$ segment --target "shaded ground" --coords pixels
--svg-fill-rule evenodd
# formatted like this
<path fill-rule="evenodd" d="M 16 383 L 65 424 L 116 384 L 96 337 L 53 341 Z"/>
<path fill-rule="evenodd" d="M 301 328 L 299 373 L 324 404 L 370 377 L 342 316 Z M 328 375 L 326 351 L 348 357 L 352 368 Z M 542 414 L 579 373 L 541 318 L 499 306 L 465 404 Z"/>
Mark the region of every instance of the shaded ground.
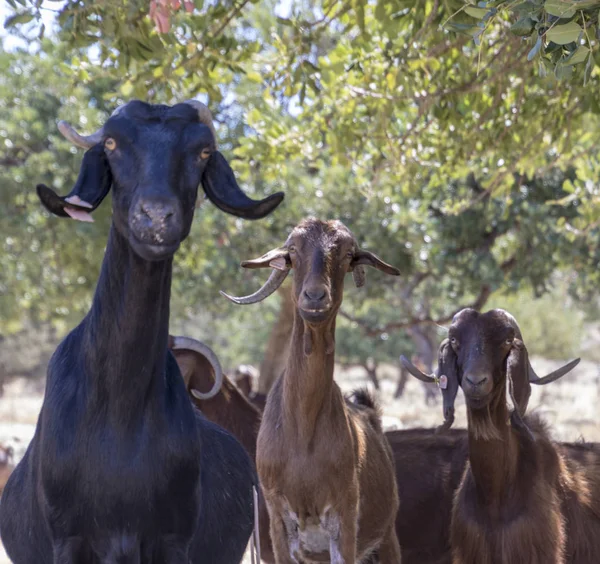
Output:
<path fill-rule="evenodd" d="M 534 387 L 530 403 L 530 412 L 534 410 L 542 415 L 550 423 L 555 440 L 576 441 L 583 437 L 586 441 L 600 441 L 600 426 L 597 420 L 597 405 L 600 398 L 600 365 L 583 361 L 572 374 L 557 382 L 544 387 Z M 0 398 L 0 443 L 14 446 L 16 461 L 22 457 L 33 434 L 43 395 L 43 383 L 20 379 L 6 385 L 4 397 Z M 438 425 L 442 420 L 441 395 L 435 405 L 426 405 L 423 384 L 411 377 L 407 383 L 403 397 L 395 401 L 393 397 L 399 372 L 393 367 L 383 367 L 380 371 L 381 385 L 380 398 L 384 411 L 384 426 L 388 429 L 396 428 L 400 429 L 420 426 L 431 427 Z M 343 390 L 348 392 L 357 387 L 366 385 L 365 371 L 357 368 L 337 373 L 336 378 Z M 542 375 L 556 368 L 559 364 L 534 357 L 532 361 L 537 374 Z M 463 427 L 467 424 L 462 396 L 460 392 L 456 402 L 457 412 L 455 427 Z M 0 548 L 0 564 L 10 562 Z M 248 555 L 243 564 L 251 563 Z"/>

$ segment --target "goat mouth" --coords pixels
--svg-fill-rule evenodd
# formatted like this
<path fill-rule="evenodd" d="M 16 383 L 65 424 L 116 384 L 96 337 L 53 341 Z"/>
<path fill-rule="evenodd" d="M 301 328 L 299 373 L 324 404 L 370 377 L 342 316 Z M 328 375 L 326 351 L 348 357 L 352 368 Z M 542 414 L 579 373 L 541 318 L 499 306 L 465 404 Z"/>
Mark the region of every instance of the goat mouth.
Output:
<path fill-rule="evenodd" d="M 330 307 L 325 307 L 323 308 L 299 308 L 300 315 L 305 321 L 310 322 L 316 323 L 321 322 L 326 320 L 328 316 L 331 309 Z"/>
<path fill-rule="evenodd" d="M 180 246 L 180 241 L 169 244 L 153 244 L 139 240 L 132 232 L 130 239 L 130 244 L 137 255 L 146 260 L 151 261 L 157 261 L 164 260 L 173 256 Z"/>
<path fill-rule="evenodd" d="M 469 407 L 475 409 L 480 409 L 486 407 L 489 402 L 489 394 L 485 394 L 487 395 L 480 396 L 468 395 L 470 396 L 465 395 L 466 402 Z"/>

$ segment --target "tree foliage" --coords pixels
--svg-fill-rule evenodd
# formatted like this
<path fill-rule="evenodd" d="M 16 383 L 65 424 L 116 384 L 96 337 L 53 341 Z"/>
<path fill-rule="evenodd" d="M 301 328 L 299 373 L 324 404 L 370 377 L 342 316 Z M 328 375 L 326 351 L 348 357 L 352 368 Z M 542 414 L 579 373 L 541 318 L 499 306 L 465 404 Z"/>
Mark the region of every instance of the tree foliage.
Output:
<path fill-rule="evenodd" d="M 114 1 L 69 0 L 58 10 L 56 31 L 40 29 L 43 2 L 20 0 L 7 24 L 14 34 L 29 38 L 29 51 L 1 52 L 0 134 L 6 148 L 2 171 L 3 224 L 7 225 L 0 281 L 2 320 L 18 321 L 24 310 L 39 319 L 71 321 L 87 309 L 105 241 L 109 211 L 106 203 L 92 226 L 48 218 L 37 203 L 33 187 L 43 179 L 64 193 L 75 178 L 82 155 L 57 134 L 56 118 L 67 119 L 86 131 L 96 127 L 120 101 L 134 97 L 168 103 L 202 94 L 215 114 L 220 145 L 246 192 L 260 196 L 284 189 L 287 201 L 273 216 L 256 223 L 236 220 L 201 202 L 190 238 L 176 257 L 173 293 L 173 318 L 202 318 L 210 329 L 195 332 L 227 350 L 228 361 L 259 361 L 267 321 L 275 318 L 276 299 L 255 309 L 235 307 L 218 296 L 219 288 L 237 294 L 255 289 L 263 280 L 260 273 L 241 271 L 238 263 L 283 243 L 289 230 L 306 215 L 341 219 L 354 231 L 360 243 L 403 270 L 400 281 L 369 271 L 367 287 L 357 291 L 348 282 L 337 346 L 348 362 L 371 351 L 380 360 L 397 358 L 410 335 L 403 331 L 447 322 L 461 306 L 483 307 L 494 291 L 547 293 L 556 270 L 567 271 L 572 296 L 595 301 L 600 274 L 600 229 L 598 135 L 600 69 L 596 64 L 598 3 L 585 0 L 540 0 L 468 3 L 461 0 L 291 2 L 285 14 L 275 1 L 178 2 Z M 584 31 L 573 40 L 576 25 Z"/>

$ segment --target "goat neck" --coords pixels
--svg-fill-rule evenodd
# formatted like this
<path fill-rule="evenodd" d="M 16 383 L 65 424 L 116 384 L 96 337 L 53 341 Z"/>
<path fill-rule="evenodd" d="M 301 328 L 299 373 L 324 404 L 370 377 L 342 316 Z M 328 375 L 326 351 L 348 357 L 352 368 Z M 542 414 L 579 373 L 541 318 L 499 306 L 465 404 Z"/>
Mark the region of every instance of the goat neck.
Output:
<path fill-rule="evenodd" d="M 159 397 L 148 393 L 151 387 L 163 385 L 166 371 L 170 291 L 172 270 L 172 258 L 159 261 L 146 261 L 137 255 L 113 225 L 111 229 L 98 283 L 90 312 L 83 322 L 85 341 L 85 372 L 90 378 L 90 402 L 98 401 L 107 406 L 109 413 L 113 408 L 131 416 L 137 407 L 144 409 L 144 398 Z"/>
<path fill-rule="evenodd" d="M 300 442 L 309 444 L 314 435 L 318 418 L 326 410 L 330 409 L 333 397 L 334 352 L 333 337 L 335 333 L 335 316 L 323 325 L 308 325 L 302 318 L 296 309 L 294 313 L 294 321 L 287 362 L 283 378 L 283 397 L 286 431 L 292 435 L 296 434 Z"/>
<path fill-rule="evenodd" d="M 480 501 L 494 511 L 498 509 L 512 490 L 517 477 L 517 471 L 519 463 L 519 437 L 508 421 L 509 414 L 505 398 L 504 390 L 502 385 L 487 408 L 475 410 L 467 407 L 468 423 L 469 453 L 470 467 Z"/>

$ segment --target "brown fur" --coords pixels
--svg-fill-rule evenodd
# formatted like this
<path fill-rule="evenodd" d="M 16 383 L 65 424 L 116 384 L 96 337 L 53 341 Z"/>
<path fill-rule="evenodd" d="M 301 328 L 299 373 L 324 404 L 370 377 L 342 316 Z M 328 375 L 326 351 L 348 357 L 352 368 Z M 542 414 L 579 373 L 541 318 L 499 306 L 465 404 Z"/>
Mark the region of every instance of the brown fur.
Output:
<path fill-rule="evenodd" d="M 559 446 L 552 442 L 544 425 L 538 418 L 528 417 L 519 425 L 513 425 L 515 413 L 510 414 L 506 398 L 506 385 L 509 378 L 517 387 L 527 380 L 527 353 L 515 324 L 499 309 L 481 315 L 472 310 L 464 310 L 455 317 L 449 333 L 456 360 L 456 374 L 448 374 L 448 378 L 457 378 L 465 393 L 468 413 L 469 462 L 454 497 L 450 537 L 454 564 L 591 564 L 600 560 L 600 477 L 597 452 L 593 448 L 573 459 L 569 456 L 574 447 Z"/>
<path fill-rule="evenodd" d="M 286 368 L 269 393 L 257 442 L 257 468 L 271 518 L 271 535 L 276 561 L 282 563 L 294 562 L 290 554 L 293 550 L 297 559 L 329 561 L 328 549 L 305 552 L 302 542 L 293 549 L 294 535 L 301 535 L 319 525 L 327 528 L 343 562 L 348 563 L 362 562 L 378 547 L 381 564 L 399 564 L 400 552 L 394 529 L 394 520 L 399 506 L 391 451 L 382 433 L 371 425 L 373 410 L 346 402 L 333 378 L 335 319 L 342 300 L 344 276 L 354 267 L 353 262 L 359 251 L 352 235 L 341 223 L 307 220 L 293 231 L 286 245 L 293 248 L 289 256 L 294 275 L 294 322 Z M 312 307 L 320 307 L 326 313 L 313 316 L 306 313 Z M 320 295 L 322 290 L 323 297 L 310 297 L 311 293 Z"/>
<path fill-rule="evenodd" d="M 15 466 L 13 458 L 13 451 L 12 447 L 5 447 L 0 445 L 0 494 L 1 494 Z"/>

